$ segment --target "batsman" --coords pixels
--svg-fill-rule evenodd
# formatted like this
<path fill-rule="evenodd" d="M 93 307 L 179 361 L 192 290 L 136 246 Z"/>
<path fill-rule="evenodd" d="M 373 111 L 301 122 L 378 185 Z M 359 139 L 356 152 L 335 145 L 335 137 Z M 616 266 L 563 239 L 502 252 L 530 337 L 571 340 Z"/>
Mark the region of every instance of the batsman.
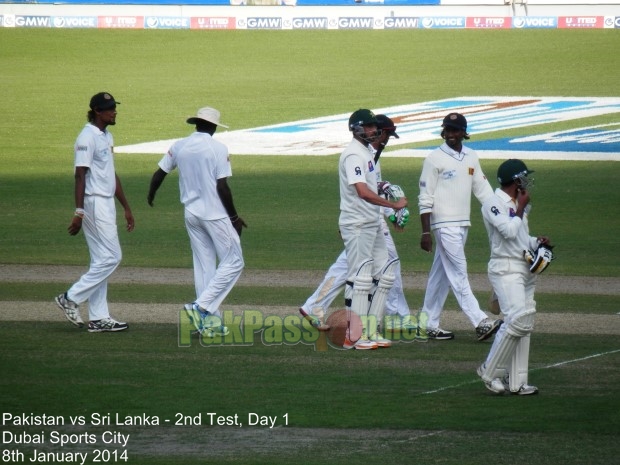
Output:
<path fill-rule="evenodd" d="M 378 332 L 378 323 L 382 317 L 387 296 L 395 280 L 394 270 L 397 260 L 389 261 L 386 242 L 383 236 L 381 222 L 381 207 L 389 207 L 397 211 L 407 207 L 407 201 L 405 197 L 392 201 L 378 195 L 377 178 L 377 169 L 371 144 L 379 138 L 378 121 L 374 113 L 367 109 L 360 109 L 351 114 L 349 121 L 349 129 L 354 137 L 342 153 L 339 162 L 340 208 L 339 227 L 345 247 L 347 260 L 347 280 L 345 288 L 345 298 L 350 304 L 350 308 L 362 319 L 363 329 L 361 338 L 356 341 L 345 341 L 342 347 L 360 350 L 377 349 L 377 339 L 382 339 Z"/>
<path fill-rule="evenodd" d="M 531 395 L 538 393 L 538 388 L 528 384 L 530 335 L 533 330 L 536 311 L 534 296 L 537 275 L 546 269 L 553 257 L 549 238 L 545 236 L 534 237 L 529 234 L 528 217 L 531 209 L 529 189 L 533 186 L 533 179 L 527 177 L 534 171 L 529 170 L 523 161 L 510 158 L 499 166 L 497 176 L 500 187 L 483 203 L 482 213 L 490 244 L 491 255 L 488 267 L 488 278 L 498 299 L 499 305 L 505 316 L 504 323 L 497 332 L 485 363 L 478 368 L 478 373 L 489 390 L 496 394 L 507 392 L 518 395 Z"/>

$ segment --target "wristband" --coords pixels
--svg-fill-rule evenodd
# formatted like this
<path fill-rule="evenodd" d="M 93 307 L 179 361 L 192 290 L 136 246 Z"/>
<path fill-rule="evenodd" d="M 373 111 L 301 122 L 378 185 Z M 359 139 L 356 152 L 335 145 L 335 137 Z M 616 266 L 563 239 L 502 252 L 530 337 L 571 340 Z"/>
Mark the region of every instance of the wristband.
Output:
<path fill-rule="evenodd" d="M 228 218 L 232 221 L 230 222 L 234 222 L 238 220 L 239 218 L 239 216 L 237 215 L 235 215 Z"/>
<path fill-rule="evenodd" d="M 429 235 L 432 233 L 428 232 L 423 232 L 422 235 Z"/>
<path fill-rule="evenodd" d="M 76 208 L 74 214 L 74 216 L 78 217 L 83 219 L 85 214 L 85 212 L 83 208 Z"/>

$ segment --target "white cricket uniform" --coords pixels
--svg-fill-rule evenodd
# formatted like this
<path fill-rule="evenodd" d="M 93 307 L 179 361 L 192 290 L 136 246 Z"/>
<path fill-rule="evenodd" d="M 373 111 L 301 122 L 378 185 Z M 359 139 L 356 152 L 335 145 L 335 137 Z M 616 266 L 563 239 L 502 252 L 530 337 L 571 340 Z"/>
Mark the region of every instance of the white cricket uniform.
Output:
<path fill-rule="evenodd" d="M 355 139 L 353 139 L 341 155 L 339 162 L 340 196 L 340 208 L 339 227 L 345 247 L 348 265 L 348 280 L 352 282 L 357 271 L 362 263 L 369 259 L 373 259 L 373 276 L 377 276 L 388 260 L 387 247 L 382 233 L 380 220 L 381 208 L 362 199 L 358 195 L 355 187 L 355 183 L 364 182 L 369 189 L 377 194 L 377 178 L 373 151 Z M 345 293 L 346 298 L 352 298 L 352 286 L 347 286 Z"/>
<path fill-rule="evenodd" d="M 431 229 L 435 239 L 435 253 L 428 280 L 422 311 L 427 313 L 428 317 L 427 329 L 435 329 L 439 327 L 440 315 L 451 287 L 460 307 L 476 328 L 486 317 L 472 291 L 468 279 L 466 258 L 464 249 L 470 224 L 471 196 L 472 192 L 481 203 L 494 193 L 481 168 L 478 156 L 475 151 L 463 146 L 461 152 L 454 151 L 444 142 L 440 147 L 431 152 L 424 161 L 419 183 L 419 214 L 431 213 Z"/>
<path fill-rule="evenodd" d="M 535 250 L 538 246 L 537 238 L 529 235 L 528 218 L 527 212 L 522 219 L 516 216 L 517 205 L 514 199 L 500 189 L 496 189 L 495 194 L 483 202 L 482 211 L 485 226 L 488 234 L 491 251 L 490 260 L 488 266 L 488 276 L 497 297 L 504 316 L 504 323 L 497 332 L 487 360 L 490 360 L 515 315 L 520 315 L 527 311 L 536 310 L 536 304 L 534 298 L 536 275 L 530 272 L 528 264 L 523 257 L 523 250 Z M 525 211 L 529 212 L 529 204 Z"/>
<path fill-rule="evenodd" d="M 159 163 L 159 167 L 167 173 L 178 167 L 179 177 L 180 198 L 185 208 L 185 223 L 192 249 L 195 287 L 197 297 L 196 303 L 212 314 L 220 315 L 219 307 L 241 275 L 244 265 L 240 239 L 232 224 L 217 192 L 217 180 L 230 177 L 232 173 L 227 147 L 206 133 L 194 132 L 193 134 L 174 143 Z"/>
<path fill-rule="evenodd" d="M 108 278 L 118 266 L 122 258 L 122 254 L 118 236 L 115 201 L 116 181 L 113 152 L 114 143 L 112 134 L 108 130 L 102 131 L 92 123 L 87 123 L 78 136 L 74 148 L 75 158 L 74 167 L 87 167 L 84 203 L 84 217 L 82 223 L 82 228 L 88 246 L 91 259 L 89 269 L 67 292 L 67 298 L 79 304 L 89 300 L 89 320 L 94 321 L 110 317 L 107 299 Z"/>

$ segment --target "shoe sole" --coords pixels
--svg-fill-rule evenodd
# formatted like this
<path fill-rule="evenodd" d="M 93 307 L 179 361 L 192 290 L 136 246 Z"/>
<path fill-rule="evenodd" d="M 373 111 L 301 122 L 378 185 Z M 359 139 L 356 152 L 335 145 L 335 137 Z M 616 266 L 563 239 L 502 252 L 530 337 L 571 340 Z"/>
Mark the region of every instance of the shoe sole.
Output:
<path fill-rule="evenodd" d="M 478 337 L 478 341 L 481 342 L 486 340 L 492 336 L 498 331 L 499 327 L 503 324 L 503 320 L 495 320 L 493 327 L 486 333 Z"/>
<path fill-rule="evenodd" d="M 452 340 L 454 339 L 454 335 L 450 335 L 452 336 L 437 336 L 439 337 L 428 336 L 428 338 L 426 339 L 439 340 Z"/>
<path fill-rule="evenodd" d="M 58 307 L 62 310 L 65 317 L 65 318 L 75 326 L 79 328 L 83 328 L 84 326 L 84 322 L 75 321 L 69 317 L 64 307 L 61 303 L 59 298 L 55 296 L 55 301 Z"/>
<path fill-rule="evenodd" d="M 330 326 L 326 324 L 319 325 L 317 326 L 313 317 L 308 314 L 301 308 L 299 308 L 299 311 L 302 316 L 308 321 L 309 321 L 311 325 L 320 331 L 326 331 L 330 330 Z"/>
<path fill-rule="evenodd" d="M 375 346 L 368 347 L 354 346 L 353 348 L 356 350 L 374 350 L 378 349 L 378 345 L 373 345 Z"/>

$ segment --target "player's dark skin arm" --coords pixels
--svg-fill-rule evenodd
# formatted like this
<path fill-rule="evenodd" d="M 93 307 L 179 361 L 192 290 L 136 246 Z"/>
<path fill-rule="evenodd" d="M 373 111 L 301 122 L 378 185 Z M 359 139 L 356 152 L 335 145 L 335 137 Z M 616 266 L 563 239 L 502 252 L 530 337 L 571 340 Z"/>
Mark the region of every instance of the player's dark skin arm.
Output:
<path fill-rule="evenodd" d="M 153 207 L 154 199 L 157 191 L 163 182 L 167 174 L 167 173 L 160 168 L 153 174 L 150 184 L 149 192 L 147 196 L 147 201 L 150 206 Z"/>
<path fill-rule="evenodd" d="M 420 217 L 422 229 L 422 233 L 420 241 L 420 245 L 422 249 L 430 253 L 432 250 L 432 235 L 430 225 L 430 221 L 431 213 L 422 213 Z"/>
<path fill-rule="evenodd" d="M 227 183 L 227 178 L 221 178 L 217 180 L 216 190 L 228 215 L 231 220 L 233 226 L 239 235 L 240 237 L 243 227 L 247 227 L 247 225 L 241 217 L 237 214 L 234 204 L 231 190 Z"/>
<path fill-rule="evenodd" d="M 84 201 L 86 181 L 86 174 L 88 170 L 88 167 L 80 166 L 75 167 L 75 193 L 74 191 L 76 209 L 83 209 L 84 205 Z M 82 217 L 75 215 L 74 216 L 68 229 L 69 235 L 77 235 L 82 227 Z"/>

